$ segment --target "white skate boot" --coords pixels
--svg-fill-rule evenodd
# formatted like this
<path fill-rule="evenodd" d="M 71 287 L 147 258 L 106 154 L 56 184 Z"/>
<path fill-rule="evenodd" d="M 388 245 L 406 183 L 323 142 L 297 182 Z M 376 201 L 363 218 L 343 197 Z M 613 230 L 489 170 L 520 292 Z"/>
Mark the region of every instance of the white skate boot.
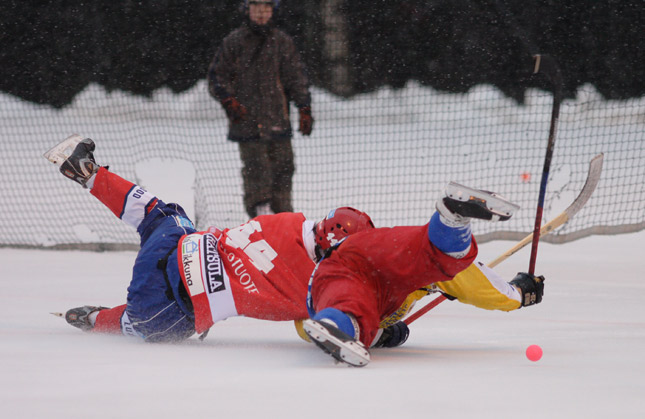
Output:
<path fill-rule="evenodd" d="M 84 138 L 77 134 L 74 134 L 69 137 L 46 152 L 43 156 L 59 167 L 62 174 L 87 188 L 87 182 L 98 170 L 100 166 L 96 164 L 93 154 L 95 147 L 95 143 L 89 138 Z"/>
<path fill-rule="evenodd" d="M 492 192 L 470 188 L 453 182 L 450 182 L 446 188 L 444 197 L 437 202 L 437 209 L 442 216 L 449 218 L 456 216 L 456 218 L 471 218 L 495 221 L 505 221 L 511 218 L 515 211 L 517 211 L 520 207 L 497 194 Z"/>
<path fill-rule="evenodd" d="M 369 352 L 361 342 L 354 339 L 336 327 L 324 321 L 318 321 L 311 319 L 303 321 L 303 328 L 313 343 L 338 361 L 356 367 L 362 367 L 367 365 L 370 361 L 370 356 Z"/>

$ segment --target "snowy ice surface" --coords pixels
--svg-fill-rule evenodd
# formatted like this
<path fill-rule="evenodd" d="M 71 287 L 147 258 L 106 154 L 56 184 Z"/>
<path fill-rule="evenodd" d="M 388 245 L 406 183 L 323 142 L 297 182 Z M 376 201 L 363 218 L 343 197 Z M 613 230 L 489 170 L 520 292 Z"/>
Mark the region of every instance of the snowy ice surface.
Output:
<path fill-rule="evenodd" d="M 147 344 L 121 337 L 85 334 L 48 313 L 86 304 L 117 305 L 124 302 L 135 253 L 0 249 L 0 273 L 4 286 L 0 298 L 0 408 L 2 418 L 334 418 L 641 418 L 645 416 L 642 398 L 645 393 L 645 322 L 642 248 L 645 232 L 627 235 L 590 237 L 563 245 L 540 244 L 537 271 L 547 277 L 544 303 L 509 313 L 485 311 L 455 302 L 445 302 L 411 325 L 411 339 L 401 348 L 372 350 L 372 364 L 359 369 L 334 364 L 328 356 L 298 338 L 291 322 L 270 322 L 236 317 L 217 324 L 203 343 L 195 338 L 181 344 Z M 506 279 L 527 268 L 529 254 L 528 247 L 496 268 Z M 513 242 L 490 242 L 480 246 L 481 260 L 488 261 L 512 246 Z M 530 344 L 540 344 L 545 354 L 539 362 L 529 362 L 523 353 Z"/>

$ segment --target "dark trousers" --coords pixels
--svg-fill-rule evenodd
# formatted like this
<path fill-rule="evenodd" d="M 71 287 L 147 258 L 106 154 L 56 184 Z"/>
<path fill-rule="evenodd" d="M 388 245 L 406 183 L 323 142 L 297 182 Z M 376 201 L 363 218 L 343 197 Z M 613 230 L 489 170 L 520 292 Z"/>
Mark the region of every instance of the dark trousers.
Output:
<path fill-rule="evenodd" d="M 260 204 L 269 203 L 271 208 L 274 213 L 293 211 L 291 202 L 292 178 L 295 171 L 294 158 L 292 147 L 290 140 L 282 140 L 278 141 L 264 141 L 240 142 L 239 147 L 241 159 L 243 163 L 242 174 L 244 189 L 244 206 L 251 219 L 257 215 L 255 207 Z"/>

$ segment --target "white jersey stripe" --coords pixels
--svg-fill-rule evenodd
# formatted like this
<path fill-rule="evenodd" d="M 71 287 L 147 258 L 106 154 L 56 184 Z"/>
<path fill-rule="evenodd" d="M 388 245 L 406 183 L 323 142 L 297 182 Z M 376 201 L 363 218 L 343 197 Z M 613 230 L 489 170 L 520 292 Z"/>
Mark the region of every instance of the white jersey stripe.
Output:
<path fill-rule="evenodd" d="M 124 209 L 121 218 L 125 223 L 137 229 L 139 225 L 143 220 L 146 214 L 146 208 L 152 200 L 157 199 L 154 195 L 137 186 L 135 186 L 129 193 L 126 199 Z"/>

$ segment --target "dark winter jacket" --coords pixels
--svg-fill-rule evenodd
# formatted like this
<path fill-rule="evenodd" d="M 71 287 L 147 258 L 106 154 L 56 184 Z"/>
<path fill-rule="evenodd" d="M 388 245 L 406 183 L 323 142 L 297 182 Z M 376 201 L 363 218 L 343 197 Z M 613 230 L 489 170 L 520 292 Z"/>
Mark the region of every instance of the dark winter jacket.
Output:
<path fill-rule="evenodd" d="M 292 131 L 289 116 L 289 102 L 293 101 L 298 108 L 309 106 L 311 101 L 305 69 L 291 37 L 282 31 L 271 26 L 262 31 L 252 29 L 250 24 L 246 23 L 232 32 L 224 39 L 211 64 L 208 72 L 209 94 L 221 102 L 231 96 L 237 99 L 247 110 L 246 116 L 237 123 L 229 122 L 229 139 L 233 141 L 276 140 L 292 138 Z"/>

